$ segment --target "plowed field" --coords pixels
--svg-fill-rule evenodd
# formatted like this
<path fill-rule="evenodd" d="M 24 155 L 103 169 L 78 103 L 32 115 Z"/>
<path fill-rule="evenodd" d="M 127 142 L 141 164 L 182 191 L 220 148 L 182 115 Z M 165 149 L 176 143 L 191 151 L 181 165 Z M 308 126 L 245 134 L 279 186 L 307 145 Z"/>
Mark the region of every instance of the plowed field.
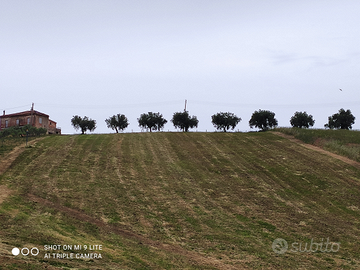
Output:
<path fill-rule="evenodd" d="M 9 164 L 7 155 L 0 157 L 1 164 L 6 164 L 0 177 L 0 269 L 101 269 L 360 269 L 360 170 L 357 165 L 347 163 L 331 155 L 308 148 L 297 142 L 271 133 L 161 133 L 57 136 L 50 136 L 25 149 Z M 289 249 L 283 249 L 281 245 L 273 246 L 274 239 L 285 239 Z M 36 256 L 20 254 L 35 247 L 40 251 Z M 15 246 L 21 253 L 15 257 L 11 252 Z"/>

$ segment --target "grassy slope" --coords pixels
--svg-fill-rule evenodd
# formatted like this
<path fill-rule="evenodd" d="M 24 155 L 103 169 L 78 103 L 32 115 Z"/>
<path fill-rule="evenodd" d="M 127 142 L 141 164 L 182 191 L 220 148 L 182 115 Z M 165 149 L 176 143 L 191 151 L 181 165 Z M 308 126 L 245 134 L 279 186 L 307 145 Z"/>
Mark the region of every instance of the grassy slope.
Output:
<path fill-rule="evenodd" d="M 360 223 L 360 171 L 335 159 L 312 151 L 269 133 L 141 133 L 135 134 L 68 136 L 53 136 L 38 142 L 36 146 L 25 150 L 10 169 L 0 179 L 0 185 L 7 185 L 17 192 L 0 205 L 0 250 L 16 246 L 20 247 L 34 245 L 40 247 L 47 244 L 101 244 L 105 247 L 102 253 L 103 259 L 89 261 L 75 260 L 43 259 L 43 248 L 39 257 L 7 257 L 0 262 L 0 268 L 12 266 L 14 270 L 19 268 L 37 269 L 41 265 L 86 269 L 198 269 L 233 268 L 324 269 L 339 267 L 346 269 L 360 268 L 359 235 Z M 310 243 L 312 237 L 316 243 L 329 237 L 330 241 L 341 242 L 340 252 L 334 253 L 288 253 L 281 255 L 275 254 L 271 247 L 273 240 L 280 237 L 292 242 Z M 28 194 L 47 200 L 49 203 L 34 202 Z M 69 213 L 71 209 L 79 210 L 78 215 Z"/>
<path fill-rule="evenodd" d="M 302 140 L 303 142 L 316 145 L 334 153 L 345 156 L 353 160 L 360 162 L 360 131 L 344 130 L 335 130 L 313 129 L 286 128 L 279 128 L 276 130 L 286 134 L 291 135 L 298 139 Z"/>
<path fill-rule="evenodd" d="M 24 144 L 26 144 L 26 137 L 21 138 L 19 137 L 1 137 L 0 135 L 0 158 L 3 157 L 4 157 L 10 152 L 17 146 Z M 28 141 L 29 143 L 34 140 L 40 137 L 28 137 Z"/>

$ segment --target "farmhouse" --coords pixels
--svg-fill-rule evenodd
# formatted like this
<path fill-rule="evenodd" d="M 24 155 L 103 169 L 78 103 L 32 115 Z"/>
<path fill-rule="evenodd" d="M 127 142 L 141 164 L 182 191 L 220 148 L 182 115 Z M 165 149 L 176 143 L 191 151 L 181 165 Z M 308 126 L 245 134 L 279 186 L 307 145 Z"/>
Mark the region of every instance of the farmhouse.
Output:
<path fill-rule="evenodd" d="M 37 128 L 43 128 L 47 129 L 48 134 L 61 134 L 61 129 L 56 127 L 56 122 L 50 119 L 49 120 L 49 115 L 40 112 L 33 109 L 33 106 L 30 110 L 17 113 L 9 114 L 5 114 L 5 111 L 3 111 L 3 115 L 0 116 L 1 122 L 0 129 L 17 126 L 21 126 L 30 125 Z"/>

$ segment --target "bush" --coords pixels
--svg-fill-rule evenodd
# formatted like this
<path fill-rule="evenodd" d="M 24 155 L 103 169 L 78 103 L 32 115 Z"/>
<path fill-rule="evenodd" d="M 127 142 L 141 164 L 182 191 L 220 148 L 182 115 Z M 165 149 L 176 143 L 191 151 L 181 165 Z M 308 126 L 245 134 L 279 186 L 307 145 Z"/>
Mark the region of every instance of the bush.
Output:
<path fill-rule="evenodd" d="M 4 129 L 0 132 L 0 137 L 23 137 L 27 135 L 27 131 L 28 132 L 28 136 L 39 136 L 44 135 L 47 133 L 47 129 L 43 128 L 38 128 L 28 125 L 24 125 L 26 126 L 19 126 L 11 127 Z"/>

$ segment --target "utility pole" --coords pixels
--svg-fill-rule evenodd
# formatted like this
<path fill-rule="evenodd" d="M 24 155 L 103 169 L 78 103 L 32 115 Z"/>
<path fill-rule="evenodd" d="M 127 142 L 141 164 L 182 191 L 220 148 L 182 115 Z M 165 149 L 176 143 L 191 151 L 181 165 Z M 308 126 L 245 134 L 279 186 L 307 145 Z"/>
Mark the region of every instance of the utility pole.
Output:
<path fill-rule="evenodd" d="M 28 138 L 29 132 L 27 128 L 26 133 L 26 147 L 28 143 Z"/>
<path fill-rule="evenodd" d="M 184 112 L 186 112 L 186 110 L 187 100 L 185 98 L 185 105 Z"/>
<path fill-rule="evenodd" d="M 34 126 L 33 115 L 34 107 L 34 103 L 32 103 L 31 112 L 31 118 L 30 116 L 31 122 L 31 126 Z"/>

